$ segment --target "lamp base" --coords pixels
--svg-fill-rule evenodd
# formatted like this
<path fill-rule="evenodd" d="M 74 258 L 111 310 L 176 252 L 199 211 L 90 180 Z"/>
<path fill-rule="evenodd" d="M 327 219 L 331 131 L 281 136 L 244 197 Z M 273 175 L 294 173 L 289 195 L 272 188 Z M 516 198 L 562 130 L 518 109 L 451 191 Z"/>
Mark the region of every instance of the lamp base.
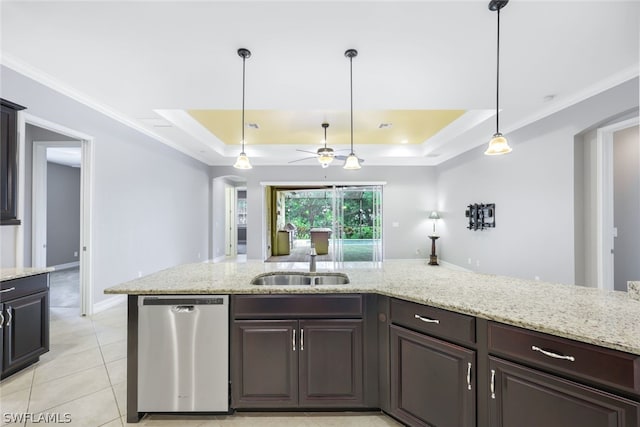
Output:
<path fill-rule="evenodd" d="M 428 237 L 432 240 L 430 259 L 428 266 L 429 265 L 439 265 L 437 261 L 436 247 L 435 242 L 439 237 L 440 236 L 438 236 L 433 235 Z"/>

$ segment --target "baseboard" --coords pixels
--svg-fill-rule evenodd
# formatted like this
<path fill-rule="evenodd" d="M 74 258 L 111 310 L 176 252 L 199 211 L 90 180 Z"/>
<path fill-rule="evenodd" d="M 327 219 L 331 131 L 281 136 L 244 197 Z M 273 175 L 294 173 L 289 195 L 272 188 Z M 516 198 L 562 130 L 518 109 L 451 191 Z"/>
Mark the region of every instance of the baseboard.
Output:
<path fill-rule="evenodd" d="M 468 269 L 455 264 L 444 261 L 440 259 L 439 261 L 438 259 L 439 264 L 443 266 L 452 270 L 467 272 L 473 272 L 473 270 Z"/>
<path fill-rule="evenodd" d="M 224 254 L 223 256 L 219 256 L 215 258 L 212 260 L 214 264 L 215 263 L 220 262 L 226 259 L 226 257 Z"/>
<path fill-rule="evenodd" d="M 80 265 L 79 261 L 74 261 L 76 262 L 73 262 L 51 266 L 51 268 L 52 268 L 56 271 L 74 268 L 79 266 Z"/>
<path fill-rule="evenodd" d="M 126 295 L 121 294 L 119 295 L 115 295 L 107 299 L 94 304 L 93 305 L 93 310 L 92 314 L 96 314 L 118 305 L 126 302 Z"/>

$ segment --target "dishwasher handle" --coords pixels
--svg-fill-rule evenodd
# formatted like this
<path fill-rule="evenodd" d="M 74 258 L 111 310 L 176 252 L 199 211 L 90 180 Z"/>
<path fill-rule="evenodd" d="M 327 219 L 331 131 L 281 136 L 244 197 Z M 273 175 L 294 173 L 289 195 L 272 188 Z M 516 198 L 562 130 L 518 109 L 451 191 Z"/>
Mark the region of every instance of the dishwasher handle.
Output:
<path fill-rule="evenodd" d="M 175 305 L 177 306 L 172 306 L 171 311 L 175 313 L 190 313 L 194 311 L 195 307 L 192 305 Z"/>

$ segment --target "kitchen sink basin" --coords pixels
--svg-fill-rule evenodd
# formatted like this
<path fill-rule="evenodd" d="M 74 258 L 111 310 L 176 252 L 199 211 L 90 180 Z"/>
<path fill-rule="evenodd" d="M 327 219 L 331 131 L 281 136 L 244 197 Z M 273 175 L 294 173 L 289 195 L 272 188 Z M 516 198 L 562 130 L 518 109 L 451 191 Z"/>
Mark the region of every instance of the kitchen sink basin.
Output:
<path fill-rule="evenodd" d="M 291 272 L 277 272 L 273 273 L 266 273 L 259 275 L 252 279 L 251 285 L 269 285 L 278 286 L 301 285 L 342 285 L 350 283 L 348 276 L 343 273 L 313 273 Z"/>

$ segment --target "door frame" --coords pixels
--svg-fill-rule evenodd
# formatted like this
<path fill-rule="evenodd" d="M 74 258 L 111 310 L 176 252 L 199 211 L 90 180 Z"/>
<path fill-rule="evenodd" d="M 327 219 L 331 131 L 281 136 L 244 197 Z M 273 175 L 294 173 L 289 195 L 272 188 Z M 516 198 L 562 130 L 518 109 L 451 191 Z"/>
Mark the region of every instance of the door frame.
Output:
<path fill-rule="evenodd" d="M 91 241 L 93 227 L 92 222 L 93 188 L 94 138 L 86 134 L 29 114 L 25 113 L 22 128 L 21 145 L 25 147 L 26 141 L 24 135 L 27 123 L 77 140 L 72 143 L 81 148 L 81 152 L 80 239 L 79 261 L 80 265 L 80 315 L 91 315 L 93 311 L 93 262 Z M 46 240 L 46 215 L 36 215 L 37 206 L 46 206 L 46 146 L 70 146 L 70 141 L 34 141 L 33 151 L 32 188 L 32 266 L 37 267 L 46 267 L 46 257 L 42 266 L 42 253 L 36 254 L 37 244 Z M 24 204 L 24 186 L 22 186 L 21 199 Z M 24 233 L 20 233 L 22 241 L 24 245 Z M 22 170 L 24 175 L 24 164 Z"/>
<path fill-rule="evenodd" d="M 230 257 L 237 256 L 237 223 L 236 216 L 237 192 L 235 187 L 225 182 L 225 256 Z"/>
<path fill-rule="evenodd" d="M 596 234 L 597 248 L 597 285 L 599 289 L 614 290 L 614 208 L 613 185 L 613 144 L 615 132 L 639 125 L 640 121 L 639 117 L 635 117 L 597 129 L 596 148 L 596 200 L 597 208 L 596 217 L 597 229 Z"/>

